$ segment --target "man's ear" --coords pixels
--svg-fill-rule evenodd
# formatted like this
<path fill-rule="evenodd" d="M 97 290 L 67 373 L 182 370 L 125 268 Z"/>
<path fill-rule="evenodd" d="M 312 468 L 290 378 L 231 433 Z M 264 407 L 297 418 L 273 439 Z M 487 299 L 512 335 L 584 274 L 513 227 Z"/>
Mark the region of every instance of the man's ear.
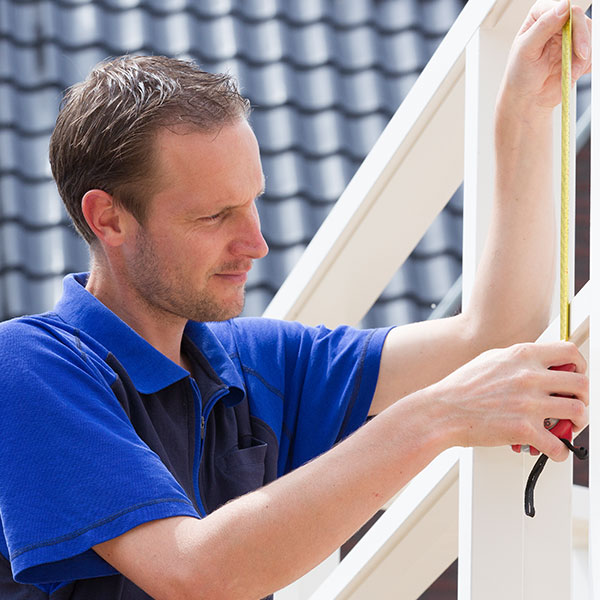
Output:
<path fill-rule="evenodd" d="M 135 218 L 126 211 L 126 210 L 115 202 L 113 196 L 104 191 L 98 189 L 94 189 L 86 192 L 82 199 L 82 212 L 87 223 L 100 242 L 109 246 L 118 246 L 122 244 L 125 238 L 129 221 Z"/>

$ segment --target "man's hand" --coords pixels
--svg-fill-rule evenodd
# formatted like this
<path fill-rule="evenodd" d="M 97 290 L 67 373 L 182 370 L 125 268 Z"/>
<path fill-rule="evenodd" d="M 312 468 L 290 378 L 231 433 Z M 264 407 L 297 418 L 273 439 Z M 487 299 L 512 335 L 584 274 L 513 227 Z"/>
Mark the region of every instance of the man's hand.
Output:
<path fill-rule="evenodd" d="M 533 102 L 537 108 L 544 108 L 550 110 L 560 102 L 560 96 L 562 27 L 568 19 L 569 5 L 567 1 L 539 0 L 532 8 L 516 37 L 511 50 L 505 75 L 504 92 L 510 94 L 513 102 L 528 104 Z M 572 13 L 573 48 L 572 76 L 573 82 L 591 69 L 591 21 L 578 6 L 573 6 Z"/>
<path fill-rule="evenodd" d="M 575 346 L 567 341 L 545 344 L 519 344 L 506 349 L 487 351 L 433 386 L 433 394 L 445 407 L 449 416 L 448 427 L 456 432 L 455 441 L 458 446 L 493 446 L 507 444 L 531 444 L 555 460 L 565 460 L 569 452 L 561 441 L 544 427 L 544 418 L 549 417 L 572 420 L 576 432 L 586 426 L 588 417 L 588 379 L 585 374 L 586 362 Z M 573 372 L 549 369 L 554 365 L 571 363 L 576 367 Z"/>

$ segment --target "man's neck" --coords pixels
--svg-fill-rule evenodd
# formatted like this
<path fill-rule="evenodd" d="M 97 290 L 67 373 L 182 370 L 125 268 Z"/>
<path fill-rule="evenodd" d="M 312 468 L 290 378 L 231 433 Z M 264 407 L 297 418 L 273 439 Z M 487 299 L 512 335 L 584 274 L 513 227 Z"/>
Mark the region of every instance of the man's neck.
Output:
<path fill-rule="evenodd" d="M 94 265 L 90 273 L 86 286 L 87 290 L 156 349 L 177 364 L 189 370 L 189 360 L 183 353 L 181 347 L 183 333 L 187 320 L 153 307 L 141 297 L 115 273 L 107 273 L 105 269 Z"/>

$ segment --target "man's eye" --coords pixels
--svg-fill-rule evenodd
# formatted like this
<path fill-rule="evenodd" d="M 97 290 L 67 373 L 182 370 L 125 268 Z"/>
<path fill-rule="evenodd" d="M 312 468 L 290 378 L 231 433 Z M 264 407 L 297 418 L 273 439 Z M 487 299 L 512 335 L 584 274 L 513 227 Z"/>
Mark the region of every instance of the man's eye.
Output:
<path fill-rule="evenodd" d="M 222 211 L 220 212 L 210 216 L 202 217 L 201 220 L 205 222 L 215 222 L 220 220 L 225 216 L 226 212 L 227 211 Z"/>

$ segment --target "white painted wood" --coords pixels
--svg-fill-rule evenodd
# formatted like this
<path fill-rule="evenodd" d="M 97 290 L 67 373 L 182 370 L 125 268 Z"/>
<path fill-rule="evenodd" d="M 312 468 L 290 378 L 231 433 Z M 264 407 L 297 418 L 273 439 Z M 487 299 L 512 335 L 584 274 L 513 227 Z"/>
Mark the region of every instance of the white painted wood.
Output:
<path fill-rule="evenodd" d="M 463 250 L 463 303 L 468 302 L 473 285 L 477 265 L 483 249 L 490 220 L 492 207 L 494 172 L 494 150 L 493 141 L 494 119 L 494 107 L 512 36 L 502 31 L 490 30 L 479 30 L 473 37 L 467 48 L 466 58 L 467 70 L 465 84 L 466 88 L 465 105 L 465 160 L 464 183 Z"/>
<path fill-rule="evenodd" d="M 465 450 L 460 467 L 459 552 L 459 568 L 458 597 L 462 600 L 522 598 L 522 572 L 521 549 L 522 544 L 521 517 L 523 510 L 523 464 L 526 459 L 506 448 L 478 448 Z M 495 99 L 505 64 L 505 59 L 513 37 L 513 32 L 482 29 L 471 41 L 467 50 L 466 95 L 464 213 L 463 248 L 463 303 L 467 303 L 472 289 L 476 267 L 482 251 L 491 213 L 494 174 L 493 123 Z"/>
<path fill-rule="evenodd" d="M 590 318 L 590 339 L 589 362 L 590 384 L 590 454 L 589 477 L 590 494 L 589 531 L 589 552 L 590 598 L 600 600 L 600 459 L 600 406 L 599 402 L 600 386 L 600 215 L 598 214 L 600 205 L 600 121 L 599 101 L 600 89 L 600 70 L 596 69 L 592 73 L 592 91 L 591 148 L 591 183 L 590 200 L 591 212 L 590 235 L 590 283 L 592 299 Z M 592 59 L 600 65 L 600 29 L 595 27 L 592 34 L 593 39 Z"/>
<path fill-rule="evenodd" d="M 523 516 L 523 597 L 532 600 L 564 600 L 570 598 L 571 588 L 571 567 L 572 529 L 571 506 L 572 482 L 572 456 L 563 463 L 548 462 L 537 483 L 535 494 L 536 517 L 532 519 Z M 533 464 L 533 456 L 528 461 Z"/>
<path fill-rule="evenodd" d="M 589 517 L 590 499 L 589 488 L 579 485 L 574 485 L 572 497 L 572 534 L 573 548 L 579 550 L 583 550 L 587 553 L 588 547 L 589 525 Z"/>
<path fill-rule="evenodd" d="M 459 550 L 458 598 L 462 600 L 484 598 L 491 600 L 505 598 L 522 599 L 521 534 L 521 516 L 523 509 L 523 469 L 524 457 L 511 452 L 509 448 L 479 448 L 465 450 L 460 467 Z"/>
<path fill-rule="evenodd" d="M 388 600 L 415 600 L 455 560 L 457 543 L 458 475 L 459 449 L 450 449 L 435 459 L 431 464 L 412 480 L 391 506 L 373 526 L 334 572 L 312 596 L 310 600 Z"/>
<path fill-rule="evenodd" d="M 562 599 L 569 598 L 572 591 L 572 465 L 573 459 L 571 455 L 568 460 L 559 464 L 549 461 L 537 484 L 535 493 L 536 515 L 534 519 L 523 519 L 523 593 L 525 598 Z M 570 161 L 569 259 L 569 295 L 571 298 L 574 285 L 575 166 L 575 156 L 573 151 Z M 555 111 L 554 160 L 555 195 L 557 208 L 557 220 L 560 224 L 560 169 L 561 133 L 560 108 Z M 571 99 L 570 136 L 571 148 L 575 149 L 575 115 L 576 97 L 574 92 Z M 552 577 L 548 577 L 548 573 L 552 573 Z"/>
<path fill-rule="evenodd" d="M 589 488 L 574 484 L 573 489 L 572 522 L 572 535 L 573 543 L 572 566 L 572 587 L 571 598 L 578 599 L 583 599 L 590 598 L 590 588 L 588 564 L 589 506 Z"/>

